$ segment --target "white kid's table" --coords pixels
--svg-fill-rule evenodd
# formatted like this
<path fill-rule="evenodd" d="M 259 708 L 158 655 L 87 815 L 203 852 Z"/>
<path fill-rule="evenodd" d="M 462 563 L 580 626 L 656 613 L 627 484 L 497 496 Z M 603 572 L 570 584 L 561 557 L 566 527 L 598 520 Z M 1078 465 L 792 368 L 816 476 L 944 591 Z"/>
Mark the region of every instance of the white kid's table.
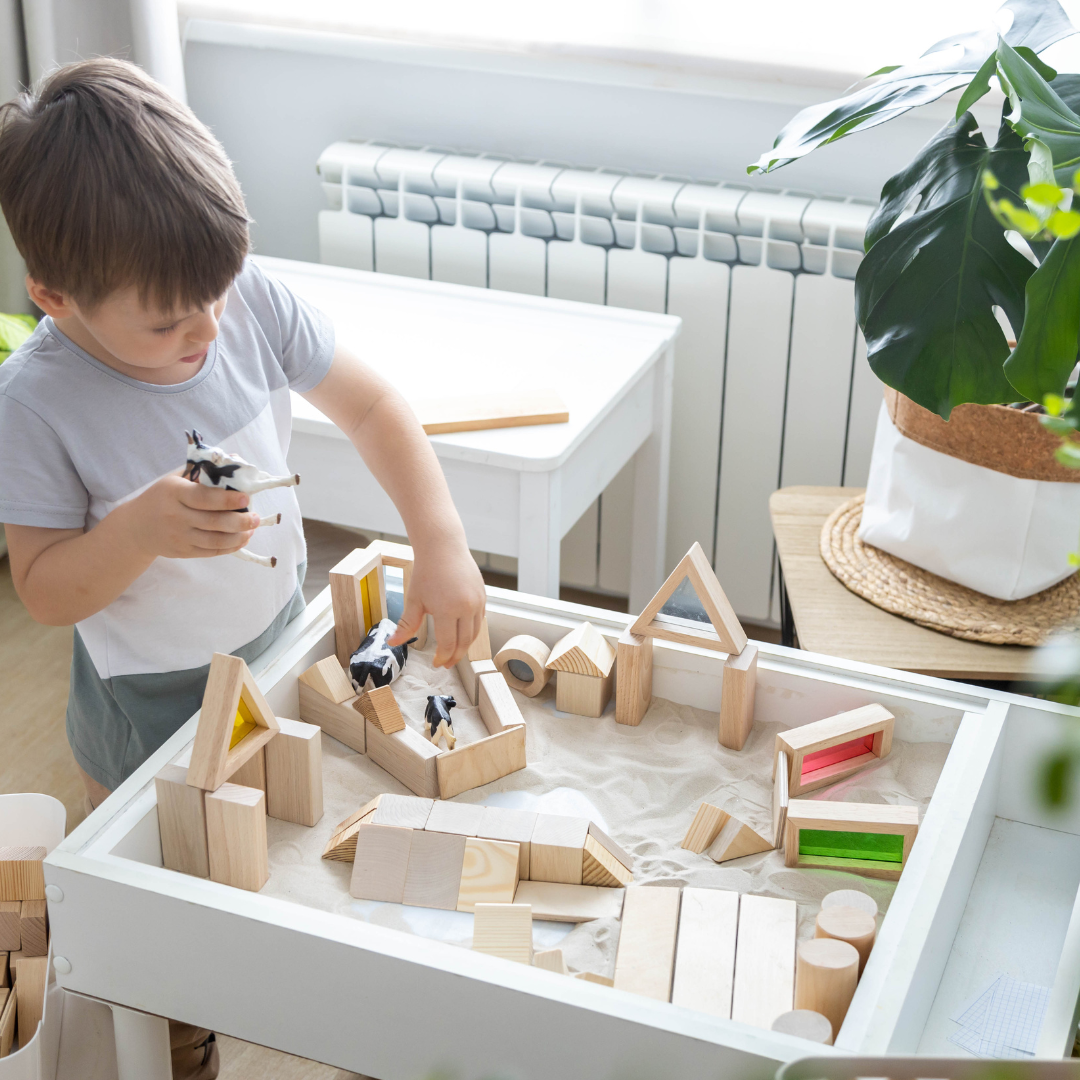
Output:
<path fill-rule="evenodd" d="M 339 342 L 377 368 L 410 399 L 554 387 L 569 408 L 569 423 L 437 435 L 431 437 L 472 549 L 518 558 L 518 589 L 537 595 L 558 597 L 561 539 L 629 461 L 635 462 L 631 529 L 630 609 L 641 610 L 664 578 L 673 347 L 681 322 L 674 317 L 271 258 L 259 258 L 259 265 L 333 318 Z M 405 530 L 399 514 L 346 438 L 322 413 L 295 394 L 290 466 L 304 478 L 296 492 L 304 515 L 317 520 L 402 535 Z"/>

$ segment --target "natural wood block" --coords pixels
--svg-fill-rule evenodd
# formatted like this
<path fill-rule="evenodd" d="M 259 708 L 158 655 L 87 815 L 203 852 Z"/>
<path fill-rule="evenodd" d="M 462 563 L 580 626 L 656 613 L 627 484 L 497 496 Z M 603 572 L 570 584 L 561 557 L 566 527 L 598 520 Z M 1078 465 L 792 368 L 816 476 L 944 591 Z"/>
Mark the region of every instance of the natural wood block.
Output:
<path fill-rule="evenodd" d="M 321 858 L 345 862 L 353 862 L 355 856 L 356 838 L 360 825 L 371 820 L 383 795 L 379 795 L 359 810 L 339 823 L 325 847 Z"/>
<path fill-rule="evenodd" d="M 670 1001 L 680 903 L 680 890 L 674 887 L 632 886 L 625 891 L 614 978 L 614 987 L 663 1001 Z"/>
<path fill-rule="evenodd" d="M 498 671 L 480 673 L 477 680 L 478 686 L 478 705 L 481 717 L 489 733 L 495 735 L 509 726 L 524 725 L 524 719 L 507 683 L 502 674 Z"/>
<path fill-rule="evenodd" d="M 827 908 L 823 907 L 816 917 L 815 930 L 815 938 L 830 938 L 847 942 L 855 948 L 859 955 L 859 964 L 858 973 L 860 977 L 868 959 L 876 937 L 876 918 L 866 911 L 855 907 L 841 906 L 832 906 Z"/>
<path fill-rule="evenodd" d="M 530 879 L 536 881 L 546 881 L 581 886 L 585 840 L 589 831 L 589 819 L 543 814 L 537 816 L 531 843 Z"/>
<path fill-rule="evenodd" d="M 26 900 L 21 903 L 20 919 L 22 944 L 20 949 L 25 957 L 45 956 L 48 950 L 47 904 L 45 900 Z"/>
<path fill-rule="evenodd" d="M 547 668 L 551 650 L 541 641 L 530 635 L 518 635 L 509 639 L 494 657 L 494 663 L 510 688 L 517 690 L 529 697 L 533 697 L 540 693 L 550 678 L 550 672 Z"/>
<path fill-rule="evenodd" d="M 358 695 L 351 697 L 342 703 L 335 703 L 305 683 L 299 683 L 299 715 L 304 722 L 318 726 L 330 736 L 359 753 L 366 753 L 365 718 L 356 706 L 359 701 Z"/>
<path fill-rule="evenodd" d="M 6 987 L 10 985 L 9 978 L 9 951 L 0 951 L 0 987 Z"/>
<path fill-rule="evenodd" d="M 415 794 L 427 798 L 438 798 L 440 794 L 438 774 L 436 764 L 440 751 L 412 727 L 407 726 L 402 730 L 386 736 L 371 721 L 365 721 L 366 727 L 365 733 L 368 757 Z"/>
<path fill-rule="evenodd" d="M 586 621 L 560 639 L 550 651 L 547 665 L 550 670 L 603 677 L 610 673 L 616 658 L 615 650 L 592 624 Z"/>
<path fill-rule="evenodd" d="M 409 402 L 426 433 L 433 434 L 569 422 L 569 411 L 556 389 L 532 387 L 526 390 L 473 392 L 467 396 L 418 399 L 410 398 Z"/>
<path fill-rule="evenodd" d="M 257 751 L 250 759 L 236 770 L 230 778 L 230 782 L 242 786 L 254 788 L 266 792 L 266 747 L 264 746 Z"/>
<path fill-rule="evenodd" d="M 384 734 L 389 735 L 404 729 L 406 724 L 392 690 L 391 685 L 365 690 L 359 697 L 357 706 L 360 712 Z"/>
<path fill-rule="evenodd" d="M 852 889 L 844 889 L 831 892 L 824 897 L 821 902 L 821 910 L 834 906 L 853 907 L 866 913 L 876 920 L 878 909 L 876 901 L 870 896 L 860 890 Z"/>
<path fill-rule="evenodd" d="M 629 885 L 633 880 L 633 873 L 628 869 L 591 834 L 585 837 L 582 866 L 582 884 L 615 888 Z"/>
<path fill-rule="evenodd" d="M 378 553 L 382 560 L 383 565 L 400 568 L 403 572 L 403 588 L 404 608 L 407 610 L 414 562 L 414 554 L 411 546 L 405 545 L 383 540 L 377 540 L 371 542 L 365 550 L 373 554 Z M 416 633 L 416 649 L 423 649 L 427 642 L 427 616 L 424 616 Z"/>
<path fill-rule="evenodd" d="M 470 837 L 479 835 L 478 830 L 487 808 L 481 805 L 438 800 L 433 803 L 424 828 L 430 831 L 452 833 Z"/>
<path fill-rule="evenodd" d="M 600 974 L 591 972 L 580 972 L 573 975 L 574 978 L 610 987 L 614 987 L 614 980 Z"/>
<path fill-rule="evenodd" d="M 774 847 L 778 848 L 783 846 L 789 797 L 788 780 L 789 770 L 787 753 L 781 750 L 777 752 L 774 767 L 773 801 L 772 806 L 772 834 L 774 841 Z"/>
<path fill-rule="evenodd" d="M 616 692 L 616 723 L 629 726 L 639 726 L 651 703 L 653 664 L 653 638 L 633 634 L 628 627 L 617 641 Z"/>
<path fill-rule="evenodd" d="M 720 744 L 730 749 L 741 750 L 752 728 L 756 688 L 758 651 L 755 645 L 747 643 L 739 654 L 730 654 L 724 664 L 718 737 Z"/>
<path fill-rule="evenodd" d="M 43 1013 L 48 971 L 46 955 L 30 958 L 20 958 L 16 963 L 15 981 L 18 998 L 17 1012 L 19 1043 L 21 1049 L 25 1049 L 35 1035 Z"/>
<path fill-rule="evenodd" d="M 871 704 L 779 733 L 776 737 L 776 750 L 787 752 L 789 768 L 788 789 L 791 798 L 833 783 L 888 755 L 891 749 L 895 717 L 880 704 Z"/>
<path fill-rule="evenodd" d="M 477 837 L 517 843 L 519 847 L 519 880 L 529 880 L 531 864 L 531 840 L 537 816 L 536 812 L 488 806 L 484 808 L 484 813 L 477 831 Z"/>
<path fill-rule="evenodd" d="M 0 901 L 20 901 L 26 899 L 44 899 L 44 879 L 42 862 L 46 854 L 46 848 L 42 846 L 0 846 Z"/>
<path fill-rule="evenodd" d="M 458 911 L 473 911 L 476 903 L 514 903 L 518 882 L 519 851 L 516 843 L 468 837 L 464 838 L 464 858 L 461 870 L 460 884 L 456 905 Z"/>
<path fill-rule="evenodd" d="M 526 729 L 524 725 L 507 728 L 482 740 L 439 753 L 436 762 L 438 789 L 441 798 L 448 799 L 468 790 L 481 786 L 526 767 Z"/>
<path fill-rule="evenodd" d="M 313 827 L 323 817 L 323 780 L 320 730 L 317 726 L 280 717 L 278 736 L 265 747 L 267 811 L 271 817 Z"/>
<path fill-rule="evenodd" d="M 335 704 L 340 704 L 350 701 L 356 694 L 350 680 L 336 657 L 331 656 L 317 662 L 298 677 L 301 684 L 306 685 Z"/>
<path fill-rule="evenodd" d="M 536 952 L 533 957 L 533 966 L 564 975 L 568 974 L 563 951 L 560 947 Z"/>
<path fill-rule="evenodd" d="M 527 904 L 502 903 L 477 903 L 474 910 L 474 931 L 472 949 L 525 964 L 532 964 L 532 910 Z"/>
<path fill-rule="evenodd" d="M 722 890 L 686 887 L 682 891 L 673 986 L 671 1000 L 674 1004 L 724 1018 L 730 1018 L 734 977 L 739 901 L 738 892 Z"/>
<path fill-rule="evenodd" d="M 603 676 L 584 675 L 571 672 L 558 672 L 556 679 L 556 709 L 561 712 L 594 718 L 601 717 L 611 697 L 614 679 L 613 673 Z"/>
<path fill-rule="evenodd" d="M 0 1060 L 10 1053 L 14 1040 L 16 1024 L 18 989 L 13 987 L 8 994 L 0 1012 Z"/>
<path fill-rule="evenodd" d="M 372 824 L 424 830 L 434 805 L 433 799 L 383 793 L 372 819 Z"/>
<path fill-rule="evenodd" d="M 413 830 L 402 902 L 410 905 L 450 910 L 457 909 L 463 871 L 466 837 L 454 834 Z"/>
<path fill-rule="evenodd" d="M 859 955 L 854 946 L 846 942 L 828 938 L 815 938 L 798 946 L 795 982 L 794 1008 L 819 1012 L 830 1021 L 834 1041 L 840 1029 L 858 982 Z"/>
<path fill-rule="evenodd" d="M 417 832 L 412 829 L 363 823 L 358 830 L 353 873 L 350 885 L 350 893 L 354 898 L 397 903 L 403 901 L 412 841 Z"/>
<path fill-rule="evenodd" d="M 778 1016 L 793 1008 L 797 906 L 794 901 L 745 894 L 741 897 L 737 938 L 731 1019 L 769 1030 Z"/>
<path fill-rule="evenodd" d="M 11 951 L 17 951 L 22 948 L 20 914 L 23 901 L 0 901 L 0 952 L 3 952 L 5 965 L 7 960 L 7 953 Z M 5 986 L 6 982 L 0 981 L 0 986 Z"/>
<path fill-rule="evenodd" d="M 599 828 L 594 821 L 589 824 L 589 835 L 603 847 L 628 870 L 632 871 L 633 865 L 633 859 L 630 854 Z"/>
<path fill-rule="evenodd" d="M 833 1045 L 832 1028 L 830 1021 L 820 1013 L 804 1009 L 795 1009 L 780 1015 L 773 1023 L 771 1030 L 791 1035 L 825 1045 Z"/>
<path fill-rule="evenodd" d="M 381 574 L 382 564 L 380 553 L 362 549 L 355 549 L 329 571 L 329 578 L 335 627 L 335 645 L 336 657 L 342 669 L 347 671 L 351 655 L 359 646 L 380 607 L 385 613 L 385 586 Z M 374 594 L 362 582 L 374 573 L 377 585 Z M 368 601 L 368 611 L 365 617 L 365 593 Z M 373 599 L 375 611 L 371 610 Z"/>
<path fill-rule="evenodd" d="M 516 895 L 516 902 L 529 904 L 532 908 L 536 919 L 549 921 L 578 923 L 603 918 L 619 918 L 622 910 L 624 894 L 622 890 L 596 886 L 572 885 L 540 881 L 520 881 Z"/>
<path fill-rule="evenodd" d="M 470 660 L 467 655 L 456 665 L 456 670 L 462 683 L 466 698 L 471 705 L 478 705 L 478 680 L 480 675 L 497 673 L 498 669 L 492 659 Z"/>
<path fill-rule="evenodd" d="M 482 621 L 480 632 L 468 648 L 466 655 L 469 661 L 492 660 L 492 652 L 489 635 L 488 624 L 486 614 Z"/>
<path fill-rule="evenodd" d="M 724 824 L 731 817 L 725 811 L 711 804 L 703 802 L 699 807 L 687 832 L 681 843 L 682 848 L 697 853 L 701 853 L 711 846 Z"/>
<path fill-rule="evenodd" d="M 265 792 L 225 782 L 217 791 L 205 793 L 205 805 L 210 879 L 227 885 L 258 892 L 269 878 L 268 861 Z"/>
<path fill-rule="evenodd" d="M 771 838 L 765 838 L 735 817 L 728 815 L 719 833 L 709 849 L 708 856 L 718 863 L 772 850 L 775 845 Z"/>

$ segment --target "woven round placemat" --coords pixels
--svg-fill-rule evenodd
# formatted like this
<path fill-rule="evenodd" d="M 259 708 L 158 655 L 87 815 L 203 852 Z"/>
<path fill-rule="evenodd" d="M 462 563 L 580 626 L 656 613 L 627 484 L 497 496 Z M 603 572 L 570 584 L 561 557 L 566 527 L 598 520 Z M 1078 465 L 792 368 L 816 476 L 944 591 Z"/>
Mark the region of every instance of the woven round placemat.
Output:
<path fill-rule="evenodd" d="M 848 589 L 882 609 L 933 630 L 959 638 L 983 643 L 1034 646 L 1042 644 L 1055 629 L 1080 627 L 1080 578 L 1075 574 L 1046 590 L 1017 601 L 1001 601 L 947 580 L 859 540 L 856 534 L 861 520 L 864 498 L 861 494 L 838 506 L 823 524 L 819 551 L 830 570 Z"/>

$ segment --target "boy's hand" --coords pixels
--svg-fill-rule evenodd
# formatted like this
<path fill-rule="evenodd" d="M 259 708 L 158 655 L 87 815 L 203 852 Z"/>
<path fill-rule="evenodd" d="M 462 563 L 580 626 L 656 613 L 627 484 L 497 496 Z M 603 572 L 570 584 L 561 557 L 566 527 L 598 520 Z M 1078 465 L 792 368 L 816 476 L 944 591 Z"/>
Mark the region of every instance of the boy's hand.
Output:
<path fill-rule="evenodd" d="M 250 497 L 245 493 L 210 487 L 193 482 L 177 474 L 171 474 L 157 481 L 139 496 L 117 509 L 128 518 L 127 524 L 133 541 L 147 555 L 171 558 L 204 558 L 230 553 L 246 546 L 260 520 L 257 514 L 234 512 L 247 507 Z"/>
<path fill-rule="evenodd" d="M 437 646 L 433 662 L 436 667 L 452 668 L 464 655 L 480 631 L 486 605 L 486 590 L 478 568 L 467 548 L 449 544 L 434 554 L 416 555 L 407 602 L 397 629 L 388 641 L 388 645 L 399 645 L 414 636 L 426 614 L 432 614 Z"/>

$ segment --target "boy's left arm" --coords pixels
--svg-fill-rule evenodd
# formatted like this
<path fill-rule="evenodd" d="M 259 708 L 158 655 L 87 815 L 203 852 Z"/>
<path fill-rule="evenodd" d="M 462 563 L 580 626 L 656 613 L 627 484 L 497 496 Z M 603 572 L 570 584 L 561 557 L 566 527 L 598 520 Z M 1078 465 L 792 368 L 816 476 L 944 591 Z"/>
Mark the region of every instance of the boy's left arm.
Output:
<path fill-rule="evenodd" d="M 413 637 L 425 614 L 432 614 L 437 645 L 434 665 L 449 667 L 457 663 L 480 631 L 486 600 L 484 583 L 469 550 L 464 530 L 431 444 L 405 399 L 383 377 L 338 345 L 329 372 L 317 386 L 302 395 L 330 419 L 350 438 L 377 480 L 394 503 L 403 520 L 415 557 L 408 604 L 390 645 Z"/>

